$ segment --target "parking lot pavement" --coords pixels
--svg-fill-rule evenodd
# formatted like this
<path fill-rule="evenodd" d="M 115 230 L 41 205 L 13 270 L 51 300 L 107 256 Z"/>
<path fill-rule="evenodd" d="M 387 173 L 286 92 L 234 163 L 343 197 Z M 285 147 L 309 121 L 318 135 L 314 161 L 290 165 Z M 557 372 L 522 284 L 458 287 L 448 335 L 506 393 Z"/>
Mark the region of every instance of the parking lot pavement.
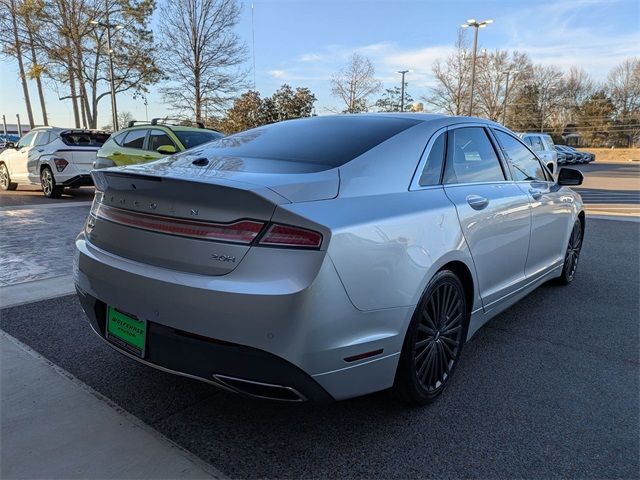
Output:
<path fill-rule="evenodd" d="M 604 215 L 631 216 L 636 217 L 640 216 L 640 164 L 625 162 L 609 162 L 602 164 L 594 163 L 569 167 L 580 169 L 586 177 L 583 185 L 574 189 L 582 196 L 587 214 Z"/>
<path fill-rule="evenodd" d="M 640 223 L 588 219 L 585 243 L 576 281 L 568 287 L 545 285 L 490 322 L 466 346 L 459 368 L 444 396 L 427 408 L 407 408 L 386 392 L 325 406 L 275 404 L 241 398 L 215 390 L 212 386 L 150 369 L 114 352 L 92 333 L 75 297 L 69 296 L 1 310 L 0 327 L 161 433 L 231 477 L 328 478 L 508 477 L 637 478 L 639 468 L 639 351 Z"/>
<path fill-rule="evenodd" d="M 27 205 L 52 205 L 70 202 L 89 202 L 93 200 L 94 192 L 93 187 L 86 187 L 74 189 L 65 189 L 61 198 L 57 199 L 49 199 L 44 196 L 39 186 L 27 186 L 19 185 L 17 190 L 13 191 L 0 191 L 0 207 Z"/>

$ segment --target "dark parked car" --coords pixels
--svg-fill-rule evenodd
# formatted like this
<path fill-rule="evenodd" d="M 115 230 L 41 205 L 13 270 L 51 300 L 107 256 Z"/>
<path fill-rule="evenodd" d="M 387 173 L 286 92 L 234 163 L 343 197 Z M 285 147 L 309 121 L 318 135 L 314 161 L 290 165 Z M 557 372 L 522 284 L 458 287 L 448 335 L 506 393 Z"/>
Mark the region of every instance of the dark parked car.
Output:
<path fill-rule="evenodd" d="M 558 153 L 558 164 L 572 164 L 579 163 L 580 155 L 574 151 L 569 149 L 566 145 L 555 145 L 555 148 Z"/>

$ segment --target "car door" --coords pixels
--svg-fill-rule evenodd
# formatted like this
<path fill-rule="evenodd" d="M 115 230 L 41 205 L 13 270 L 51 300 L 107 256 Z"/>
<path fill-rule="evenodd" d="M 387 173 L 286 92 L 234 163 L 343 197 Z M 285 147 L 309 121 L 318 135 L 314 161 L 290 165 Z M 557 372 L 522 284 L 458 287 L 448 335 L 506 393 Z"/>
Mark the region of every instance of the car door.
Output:
<path fill-rule="evenodd" d="M 28 176 L 30 177 L 30 181 L 38 183 L 40 174 L 39 169 L 39 160 L 45 151 L 45 147 L 50 141 L 52 133 L 48 130 L 38 132 L 28 153 L 26 167 Z"/>
<path fill-rule="evenodd" d="M 175 151 L 179 151 L 175 144 L 168 134 L 162 130 L 158 129 L 152 129 L 147 139 L 146 149 L 147 151 L 145 161 L 151 161 L 165 157 L 168 154 L 158 153 L 157 148 L 164 146 L 169 146 L 174 147 Z"/>
<path fill-rule="evenodd" d="M 569 227 L 572 223 L 572 211 L 571 204 L 573 197 L 564 193 L 551 176 L 537 157 L 516 137 L 505 131 L 494 129 L 493 133 L 497 139 L 508 162 L 515 182 L 530 198 L 531 224 L 531 241 L 529 247 L 525 269 L 525 273 L 528 278 L 534 278 L 543 274 L 563 261 Z"/>
<path fill-rule="evenodd" d="M 37 131 L 32 131 L 21 138 L 16 145 L 15 150 L 11 152 L 7 162 L 9 171 L 11 176 L 14 181 L 24 182 L 27 181 L 27 176 L 28 172 L 27 167 L 27 163 L 29 151 L 31 150 L 34 139 L 38 133 Z"/>
<path fill-rule="evenodd" d="M 138 128 L 128 131 L 122 142 L 120 148 L 115 148 L 112 154 L 112 160 L 118 165 L 125 165 L 141 163 L 149 160 L 144 156 L 149 154 L 145 149 L 146 139 L 149 129 L 147 128 Z"/>
<path fill-rule="evenodd" d="M 455 205 L 463 232 L 475 265 L 479 288 L 484 307 L 486 311 L 500 304 L 500 300 L 517 290 L 525 280 L 524 272 L 530 235 L 529 197 L 510 179 L 507 167 L 502 163 L 486 130 L 481 126 L 449 128 L 448 134 L 446 162 L 443 179 L 445 193 Z"/>

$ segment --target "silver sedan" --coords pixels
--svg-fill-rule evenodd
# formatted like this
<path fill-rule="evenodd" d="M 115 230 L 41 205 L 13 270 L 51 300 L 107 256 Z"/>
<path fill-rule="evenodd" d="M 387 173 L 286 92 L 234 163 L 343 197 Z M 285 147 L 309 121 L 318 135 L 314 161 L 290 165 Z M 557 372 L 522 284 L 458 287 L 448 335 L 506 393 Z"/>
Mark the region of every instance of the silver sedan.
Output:
<path fill-rule="evenodd" d="M 319 117 L 282 122 L 239 133 L 153 163 L 95 171 L 93 176 L 97 192 L 86 226 L 77 238 L 74 271 L 78 294 L 93 330 L 117 351 L 147 365 L 197 379 L 245 395 L 285 401 L 336 401 L 392 387 L 409 403 L 426 404 L 441 394 L 453 375 L 465 342 L 488 320 L 549 280 L 568 285 L 575 275 L 586 222 L 580 196 L 566 186 L 581 184 L 581 172 L 562 168 L 555 179 L 539 159 L 516 135 L 499 124 L 474 118 L 419 114 L 363 114 Z"/>

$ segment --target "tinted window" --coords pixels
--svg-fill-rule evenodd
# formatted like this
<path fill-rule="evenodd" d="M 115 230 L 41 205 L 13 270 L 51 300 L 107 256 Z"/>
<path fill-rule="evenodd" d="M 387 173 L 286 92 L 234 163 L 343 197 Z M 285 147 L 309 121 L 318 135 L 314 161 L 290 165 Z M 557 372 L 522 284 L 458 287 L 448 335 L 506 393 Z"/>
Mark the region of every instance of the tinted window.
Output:
<path fill-rule="evenodd" d="M 219 155 L 274 159 L 304 163 L 310 163 L 329 168 L 341 166 L 393 136 L 417 124 L 419 120 L 379 116 L 344 116 L 316 117 L 282 122 L 253 129 L 220 139 L 207 148 L 205 155 L 215 156 Z"/>
<path fill-rule="evenodd" d="M 178 138 L 182 144 L 186 149 L 192 148 L 199 145 L 216 140 L 223 137 L 222 133 L 217 132 L 204 130 L 200 131 L 179 131 L 174 130 L 174 133 Z"/>
<path fill-rule="evenodd" d="M 60 134 L 61 138 L 66 145 L 73 146 L 78 146 L 99 147 L 103 145 L 109 137 L 109 135 L 105 133 L 79 130 L 81 131 L 67 131 Z"/>
<path fill-rule="evenodd" d="M 501 145 L 505 155 L 513 168 L 512 169 L 514 180 L 518 181 L 533 180 L 540 180 L 545 181 L 546 177 L 541 164 L 534 154 L 515 138 L 501 131 L 494 130 L 496 137 Z"/>
<path fill-rule="evenodd" d="M 529 137 L 524 137 L 524 139 L 522 139 L 526 142 L 525 143 L 531 147 L 533 146 L 532 143 L 531 138 Z"/>
<path fill-rule="evenodd" d="M 147 150 L 156 151 L 159 147 L 164 146 L 173 146 L 175 147 L 174 143 L 168 135 L 164 131 L 160 130 L 151 130 L 150 134 L 149 134 Z"/>
<path fill-rule="evenodd" d="M 115 143 L 122 146 L 124 139 L 126 136 L 128 132 L 125 131 L 112 136 L 113 139 Z"/>
<path fill-rule="evenodd" d="M 545 149 L 544 145 L 540 137 L 536 136 L 532 137 L 528 137 L 531 139 L 531 145 L 534 151 L 544 151 Z"/>
<path fill-rule="evenodd" d="M 547 135 L 546 134 L 543 138 L 544 142 L 545 145 L 547 150 L 552 150 L 554 149 L 554 145 L 553 141 L 551 137 Z"/>
<path fill-rule="evenodd" d="M 42 131 L 40 132 L 39 132 L 34 143 L 34 146 L 39 146 L 48 144 L 50 141 L 50 132 L 46 131 Z"/>
<path fill-rule="evenodd" d="M 144 141 L 147 131 L 145 128 L 140 130 L 133 130 L 128 133 L 123 142 L 122 146 L 127 148 L 142 149 L 144 144 Z"/>
<path fill-rule="evenodd" d="M 446 133 L 440 134 L 433 144 L 428 155 L 425 166 L 420 178 L 419 183 L 420 186 L 436 185 L 440 184 L 440 179 L 442 167 L 444 160 L 446 140 Z"/>
<path fill-rule="evenodd" d="M 33 139 L 37 132 L 30 132 L 24 136 L 20 139 L 17 145 L 17 148 L 22 148 L 30 145 Z"/>
<path fill-rule="evenodd" d="M 455 183 L 486 182 L 505 180 L 503 171 L 495 151 L 484 129 L 480 127 L 466 127 L 453 130 L 448 133 L 447 161 L 445 170 L 444 183 L 450 184 Z"/>

